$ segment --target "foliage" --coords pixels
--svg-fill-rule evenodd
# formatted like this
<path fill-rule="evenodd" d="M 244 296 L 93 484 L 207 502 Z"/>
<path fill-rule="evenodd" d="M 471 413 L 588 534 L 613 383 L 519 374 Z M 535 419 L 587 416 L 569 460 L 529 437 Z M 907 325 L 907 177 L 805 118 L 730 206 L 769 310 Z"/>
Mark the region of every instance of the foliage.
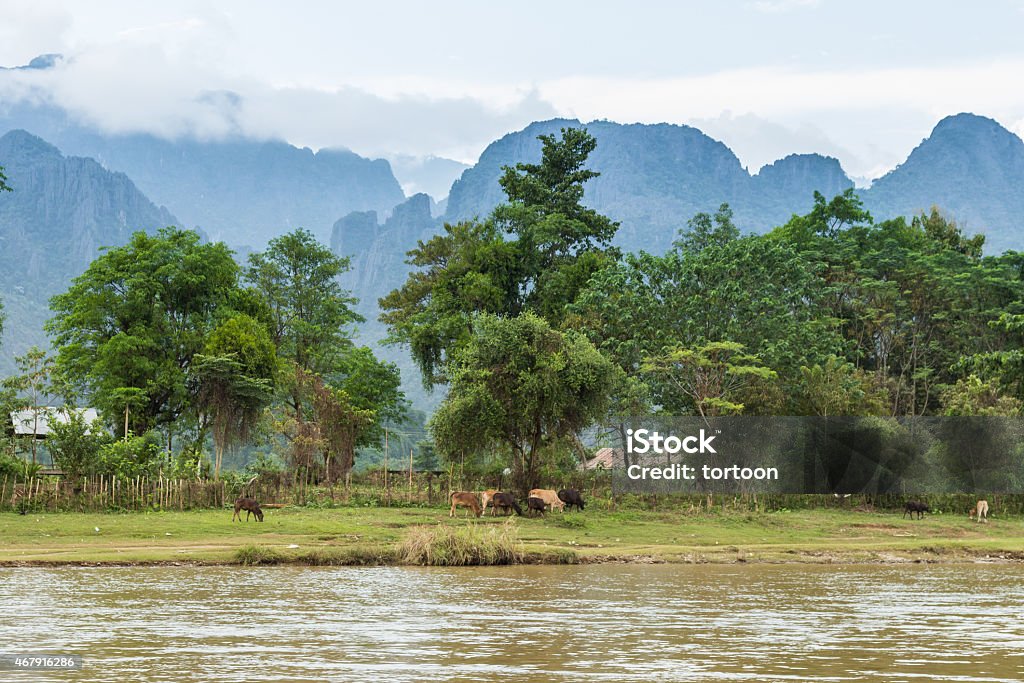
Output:
<path fill-rule="evenodd" d="M 302 370 L 322 375 L 334 370 L 337 355 L 350 346 L 348 335 L 350 326 L 361 319 L 351 308 L 355 301 L 341 288 L 338 277 L 348 269 L 348 259 L 337 256 L 327 247 L 318 242 L 308 230 L 299 229 L 271 240 L 265 252 L 250 254 L 245 279 L 266 298 L 272 322 L 271 338 L 281 357 L 294 363 Z"/>
<path fill-rule="evenodd" d="M 801 410 L 807 414 L 821 416 L 886 415 L 888 407 L 888 395 L 884 387 L 879 387 L 869 374 L 842 358 L 831 356 L 822 363 L 810 367 L 804 366 L 800 368 L 802 380 L 800 384 Z"/>
<path fill-rule="evenodd" d="M 87 423 L 79 411 L 71 409 L 67 411 L 67 421 L 54 421 L 50 426 L 50 434 L 47 439 L 47 447 L 56 465 L 61 469 L 66 479 L 73 480 L 92 473 L 105 467 L 101 460 L 100 454 L 112 441 L 111 437 L 98 421 L 92 424 Z"/>
<path fill-rule="evenodd" d="M 4 388 L 24 396 L 24 401 L 15 409 L 26 409 L 31 411 L 33 420 L 32 429 L 34 434 L 39 432 L 40 421 L 45 421 L 46 402 L 44 400 L 49 394 L 49 380 L 53 366 L 53 360 L 39 347 L 33 346 L 24 355 L 15 358 L 16 365 L 21 374 L 6 378 L 0 384 Z M 33 463 L 37 462 L 37 439 L 29 436 L 29 440 Z"/>
<path fill-rule="evenodd" d="M 265 328 L 253 318 L 239 313 L 220 324 L 209 337 L 203 354 L 195 354 L 190 370 L 190 386 L 194 395 L 194 407 L 212 427 L 215 449 L 214 478 L 219 477 L 223 453 L 225 449 L 233 444 L 247 441 L 256 422 L 272 399 L 277 368 L 276 351 Z"/>
<path fill-rule="evenodd" d="M 173 422 L 190 408 L 190 397 L 185 381 L 194 355 L 202 351 L 208 334 L 237 286 L 238 268 L 224 243 L 203 244 L 196 232 L 167 227 L 154 236 L 137 231 L 125 246 L 106 250 L 66 291 L 50 300 L 54 316 L 46 325 L 57 349 L 56 370 L 70 385 L 78 387 L 106 416 L 117 416 L 129 409 L 129 430 L 138 433 Z"/>
<path fill-rule="evenodd" d="M 723 341 L 710 343 L 694 348 L 684 348 L 678 345 L 666 348 L 664 352 L 651 358 L 644 365 L 642 369 L 664 382 L 659 397 L 664 410 L 672 414 L 682 415 L 694 410 L 703 417 L 743 413 L 744 404 L 740 402 L 744 393 L 755 381 L 772 381 L 778 374 L 769 368 L 764 367 L 758 357 L 744 352 L 743 344 Z"/>
<path fill-rule="evenodd" d="M 543 146 L 541 164 L 522 164 L 506 169 L 500 181 L 509 201 L 497 207 L 487 221 L 445 225 L 445 232 L 409 252 L 409 263 L 422 269 L 411 274 L 404 285 L 380 300 L 381 320 L 389 326 L 391 342 L 407 344 L 423 374 L 426 387 L 451 380 L 446 371 L 460 349 L 470 343 L 477 314 L 489 314 L 513 317 L 529 310 L 559 327 L 567 307 L 597 271 L 615 262 L 619 252 L 608 245 L 619 225 L 582 204 L 585 183 L 598 174 L 583 167 L 596 142 L 585 130 L 565 128 L 559 140 L 552 135 L 539 136 Z"/>
<path fill-rule="evenodd" d="M 942 414 L 949 416 L 1020 416 L 1022 404 L 1019 399 L 1002 394 L 996 381 L 984 381 L 973 374 L 959 380 L 942 392 Z"/>
<path fill-rule="evenodd" d="M 162 464 L 161 440 L 159 434 L 152 431 L 140 436 L 131 435 L 127 438 L 118 439 L 102 445 L 99 450 L 99 460 L 95 473 L 131 479 L 144 476 L 149 477 L 156 476 Z"/>
<path fill-rule="evenodd" d="M 510 455 L 517 484 L 525 491 L 538 483 L 539 457 L 545 444 L 579 431 L 604 415 L 608 407 L 608 388 L 614 376 L 614 366 L 595 349 L 586 338 L 576 332 L 560 333 L 531 312 L 513 319 L 481 314 L 475 322 L 473 338 L 453 363 L 451 387 L 447 398 L 431 420 L 431 428 L 438 450 L 449 458 L 461 453 L 476 455 L 494 447 Z"/>

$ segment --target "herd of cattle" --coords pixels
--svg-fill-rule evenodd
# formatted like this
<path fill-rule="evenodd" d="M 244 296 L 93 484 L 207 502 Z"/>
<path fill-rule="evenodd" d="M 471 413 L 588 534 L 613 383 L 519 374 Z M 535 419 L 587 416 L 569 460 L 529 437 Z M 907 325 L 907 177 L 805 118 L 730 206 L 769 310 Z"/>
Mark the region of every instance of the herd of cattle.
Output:
<path fill-rule="evenodd" d="M 448 496 L 451 504 L 449 517 L 454 517 L 457 507 L 467 507 L 476 517 L 480 517 L 490 505 L 492 516 L 500 509 L 506 516 L 514 513 L 520 516 L 524 514 L 514 495 L 510 493 L 493 490 L 479 492 L 455 491 Z M 566 507 L 575 507 L 581 512 L 586 505 L 579 491 L 572 489 L 551 490 L 547 489 L 531 489 L 527 499 L 527 515 L 543 514 L 549 509 L 558 509 L 564 512 Z M 263 513 L 259 503 L 255 499 L 242 496 L 235 501 L 233 519 L 241 521 L 240 512 L 244 510 L 248 521 L 250 515 L 254 515 L 259 522 L 263 522 Z M 920 501 L 909 501 L 905 504 L 903 518 L 909 514 L 911 519 L 921 519 L 925 513 L 932 512 L 927 504 Z M 969 517 L 980 522 L 988 522 L 989 503 L 985 500 L 978 500 L 969 513 Z"/>
<path fill-rule="evenodd" d="M 523 511 L 513 494 L 496 490 L 487 490 L 479 493 L 464 491 L 454 491 L 449 496 L 451 507 L 449 516 L 453 517 L 458 506 L 468 508 L 475 516 L 480 517 L 490 505 L 492 516 L 500 509 L 506 515 L 512 514 L 523 515 Z M 575 507 L 581 512 L 586 505 L 579 491 L 572 489 L 562 489 L 557 491 L 548 489 L 530 489 L 527 499 L 527 515 L 543 514 L 549 509 L 558 509 L 564 512 L 566 507 Z"/>

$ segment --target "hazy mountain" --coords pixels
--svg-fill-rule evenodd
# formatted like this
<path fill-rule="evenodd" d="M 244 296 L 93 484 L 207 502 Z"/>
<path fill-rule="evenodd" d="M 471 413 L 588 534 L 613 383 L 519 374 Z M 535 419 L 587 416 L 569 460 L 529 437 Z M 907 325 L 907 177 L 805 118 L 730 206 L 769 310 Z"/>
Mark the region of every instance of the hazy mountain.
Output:
<path fill-rule="evenodd" d="M 0 159 L 13 192 L 0 194 L 0 292 L 8 318 L 0 351 L 0 376 L 13 369 L 12 359 L 33 344 L 46 345 L 41 326 L 49 315 L 47 302 L 50 296 L 65 290 L 71 279 L 81 273 L 98 254 L 100 247 L 124 244 L 133 231 L 154 230 L 177 223 L 176 217 L 147 199 L 125 174 L 110 172 L 92 159 L 65 156 L 54 146 L 24 131 L 12 131 L 0 137 Z"/>
<path fill-rule="evenodd" d="M 599 141 L 588 165 L 602 174 L 587 185 L 585 203 L 623 223 L 616 241 L 627 249 L 664 250 L 687 220 L 699 211 L 713 211 L 721 202 L 729 202 L 742 231 L 763 232 L 810 208 L 814 190 L 830 197 L 854 185 L 836 159 L 815 154 L 790 155 L 750 175 L 725 145 L 688 126 L 623 124 L 596 120 L 585 126 Z M 901 165 L 858 193 L 877 219 L 914 215 L 937 205 L 971 231 L 985 232 L 988 252 L 1024 248 L 1024 192 L 1024 141 L 992 120 L 968 113 L 944 118 Z M 502 166 L 538 160 L 542 148 L 537 135 L 557 133 L 562 127 L 582 125 L 578 121 L 558 119 L 532 124 L 493 143 L 484 151 L 478 164 L 464 172 L 451 189 L 445 220 L 454 221 L 485 215 L 505 198 L 498 184 Z"/>
<path fill-rule="evenodd" d="M 373 211 L 352 213 L 337 221 L 333 227 L 331 241 L 332 250 L 351 259 L 351 269 L 343 278 L 344 284 L 358 299 L 357 311 L 366 318 L 366 323 L 360 326 L 358 342 L 372 346 L 380 357 L 397 364 L 402 373 L 403 390 L 419 409 L 434 408 L 442 396 L 439 391 L 430 396 L 423 390 L 419 374 L 406 350 L 397 346 L 385 346 L 381 343 L 386 335 L 386 329 L 377 319 L 379 315 L 377 300 L 404 282 L 412 267 L 405 263 L 406 252 L 414 247 L 419 240 L 426 240 L 441 229 L 441 221 L 431 216 L 432 200 L 427 194 L 416 194 L 395 208 L 383 223 L 378 223 L 378 214 Z"/>
<path fill-rule="evenodd" d="M 814 155 L 791 155 L 751 176 L 729 148 L 692 127 L 666 124 L 646 125 L 594 121 L 585 126 L 597 140 L 597 147 L 590 157 L 588 165 L 602 174 L 587 184 L 585 203 L 622 223 L 616 242 L 628 249 L 643 249 L 656 252 L 666 249 L 689 218 L 701 211 L 713 212 L 722 202 L 728 202 L 735 212 L 737 224 L 745 231 L 763 231 L 811 208 L 814 189 L 833 196 L 852 184 L 835 159 Z M 476 165 L 464 173 L 451 189 L 445 220 L 454 221 L 485 215 L 505 197 L 498 183 L 502 166 L 538 160 L 542 149 L 537 135 L 558 133 L 562 127 L 579 127 L 580 121 L 559 119 L 532 124 L 489 145 Z"/>
<path fill-rule="evenodd" d="M 47 106 L 16 104 L 0 110 L 0 132 L 21 127 L 49 141 L 66 153 L 94 158 L 108 169 L 125 172 L 152 201 L 171 207 L 186 227 L 201 227 L 212 239 L 221 239 L 233 245 L 247 245 L 261 249 L 267 240 L 297 227 L 307 227 L 323 241 L 329 240 L 331 227 L 338 217 L 354 210 L 376 210 L 384 213 L 406 198 L 387 160 L 369 160 L 347 150 L 322 150 L 318 152 L 277 141 L 232 138 L 221 140 L 200 140 L 189 137 L 169 141 L 149 134 L 108 134 L 71 120 L 63 110 Z"/>
<path fill-rule="evenodd" d="M 1023 140 L 991 119 L 971 114 L 959 114 L 941 120 L 926 139 L 912 152 L 904 163 L 873 183 L 870 189 L 861 192 L 866 204 L 876 218 L 897 215 L 912 215 L 937 205 L 971 232 L 985 232 L 987 252 L 999 252 L 1009 249 L 1024 250 L 1024 146 Z"/>

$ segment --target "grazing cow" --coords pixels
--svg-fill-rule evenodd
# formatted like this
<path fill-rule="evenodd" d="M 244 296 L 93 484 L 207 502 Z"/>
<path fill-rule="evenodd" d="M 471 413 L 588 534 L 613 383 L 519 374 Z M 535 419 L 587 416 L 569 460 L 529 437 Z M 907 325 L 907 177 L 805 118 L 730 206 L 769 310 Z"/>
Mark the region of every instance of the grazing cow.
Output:
<path fill-rule="evenodd" d="M 558 498 L 569 508 L 576 506 L 579 511 L 583 510 L 585 506 L 583 499 L 579 491 L 572 489 L 562 489 L 557 492 Z"/>
<path fill-rule="evenodd" d="M 918 515 L 917 519 L 921 519 L 924 513 L 930 513 L 931 511 L 929 507 L 926 503 L 918 501 L 908 501 L 905 505 L 905 510 L 903 516 L 905 518 L 909 512 L 911 519 L 914 519 L 914 512 Z"/>
<path fill-rule="evenodd" d="M 255 499 L 247 497 L 240 497 L 235 501 L 232 522 L 237 518 L 240 522 L 240 511 L 244 509 L 247 513 L 247 522 L 251 515 L 255 515 L 258 522 L 263 522 L 263 513 L 258 502 Z"/>
<path fill-rule="evenodd" d="M 546 511 L 546 505 L 542 498 L 535 497 L 530 497 L 527 501 L 527 511 L 532 517 L 534 512 L 539 512 L 542 516 Z"/>
<path fill-rule="evenodd" d="M 982 522 L 983 521 L 987 523 L 987 516 L 989 508 L 988 502 L 985 500 L 978 500 L 975 506 L 969 513 L 969 518 L 973 518 L 976 517 L 978 522 Z"/>
<path fill-rule="evenodd" d="M 516 501 L 512 493 L 496 492 L 492 498 L 492 503 L 496 512 L 499 507 L 504 510 L 505 514 L 510 514 L 512 510 L 518 515 L 522 516 L 522 510 Z"/>
<path fill-rule="evenodd" d="M 552 510 L 557 507 L 564 513 L 565 504 L 559 497 L 556 491 L 552 490 L 536 489 L 531 489 L 529 492 L 528 497 L 537 497 L 542 499 L 546 505 L 550 505 Z"/>
<path fill-rule="evenodd" d="M 477 495 L 472 492 L 465 492 L 455 491 L 450 494 L 451 507 L 449 516 L 453 518 L 456 507 L 466 507 L 470 509 L 476 517 L 480 517 L 482 513 Z"/>
<path fill-rule="evenodd" d="M 486 490 L 481 492 L 480 496 L 481 502 L 481 508 L 483 512 L 486 512 L 488 505 L 491 501 L 493 497 L 499 491 L 495 490 Z M 494 515 L 494 509 L 492 505 L 491 514 Z"/>

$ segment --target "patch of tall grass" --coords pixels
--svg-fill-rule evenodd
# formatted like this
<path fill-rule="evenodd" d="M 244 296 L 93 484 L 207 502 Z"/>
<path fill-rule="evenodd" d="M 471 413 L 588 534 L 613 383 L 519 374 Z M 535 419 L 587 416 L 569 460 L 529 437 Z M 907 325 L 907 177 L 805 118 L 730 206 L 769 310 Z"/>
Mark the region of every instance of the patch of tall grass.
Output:
<path fill-rule="evenodd" d="M 398 548 L 398 558 L 402 563 L 424 566 L 473 566 L 518 564 L 522 562 L 523 556 L 515 524 L 511 519 L 502 524 L 494 525 L 473 524 L 455 527 L 444 525 L 413 527 Z"/>
<path fill-rule="evenodd" d="M 275 550 L 266 546 L 258 545 L 246 545 L 238 548 L 235 552 L 235 563 L 246 566 L 272 565 L 281 563 L 285 559 Z"/>

